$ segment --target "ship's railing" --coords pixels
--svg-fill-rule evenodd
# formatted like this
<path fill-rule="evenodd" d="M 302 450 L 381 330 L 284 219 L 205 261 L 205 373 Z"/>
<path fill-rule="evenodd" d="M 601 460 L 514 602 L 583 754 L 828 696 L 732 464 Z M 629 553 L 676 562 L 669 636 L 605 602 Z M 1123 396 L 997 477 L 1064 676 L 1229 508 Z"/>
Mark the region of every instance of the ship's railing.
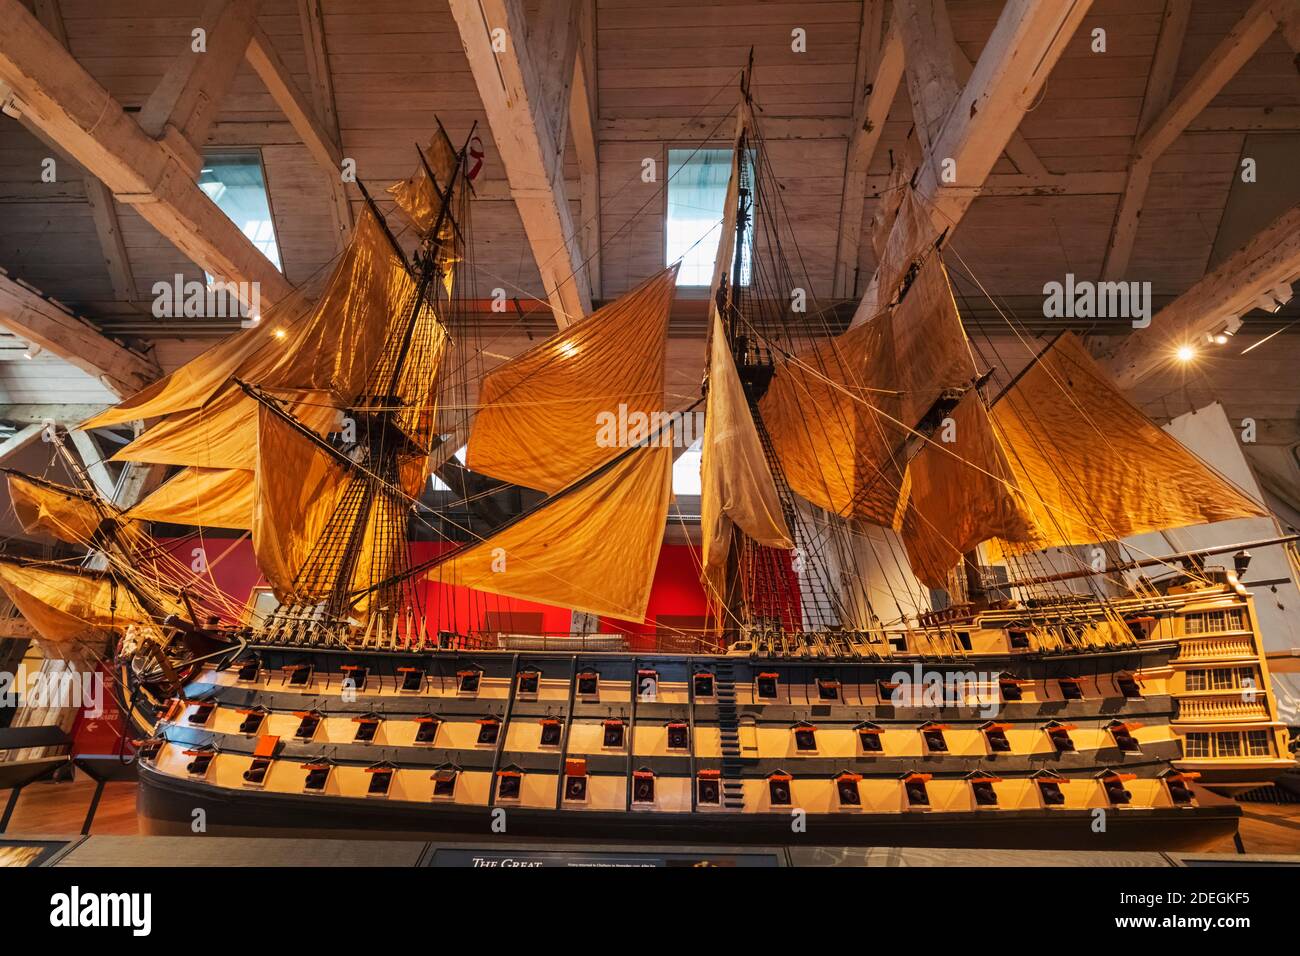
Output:
<path fill-rule="evenodd" d="M 1269 715 L 1265 698 L 1261 691 L 1254 700 L 1247 699 L 1239 692 L 1234 694 L 1200 696 L 1192 697 L 1178 697 L 1178 721 L 1192 721 L 1201 722 L 1223 720 L 1252 719 L 1267 719 Z"/>
<path fill-rule="evenodd" d="M 1180 641 L 1175 659 L 1180 661 L 1197 660 L 1230 659 L 1256 656 L 1253 639 L 1250 635 L 1233 636 L 1184 638 Z"/>
<path fill-rule="evenodd" d="M 630 652 L 652 654 L 720 654 L 726 652 L 726 648 L 708 635 L 670 631 L 661 631 L 649 634 L 601 633 L 591 634 L 566 632 L 534 633 L 527 634 L 496 632 L 478 633 L 462 638 L 464 648 L 566 652 L 599 651 L 604 652 Z"/>

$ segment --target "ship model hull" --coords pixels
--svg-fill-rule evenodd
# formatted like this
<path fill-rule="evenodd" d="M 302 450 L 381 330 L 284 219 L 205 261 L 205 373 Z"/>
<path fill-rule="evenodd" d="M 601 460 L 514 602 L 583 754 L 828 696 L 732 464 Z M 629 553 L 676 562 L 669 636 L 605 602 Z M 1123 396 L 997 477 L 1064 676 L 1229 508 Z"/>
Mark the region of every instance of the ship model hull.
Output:
<path fill-rule="evenodd" d="M 928 213 L 900 164 L 875 244 L 885 251 L 860 321 L 836 330 L 804 302 L 781 235 L 792 232 L 751 102 L 746 69 L 713 278 L 703 396 L 684 408 L 667 387 L 668 334 L 678 263 L 486 372 L 469 297 L 476 287 L 467 246 L 471 134 L 458 152 L 440 127 L 413 176 L 388 190 L 419 238 L 411 256 L 371 198 L 318 296 L 293 297 L 162 381 L 82 424 L 82 429 L 157 421 L 117 456 L 182 470 L 128 511 L 102 499 L 66 448 L 55 442 L 82 489 L 11 473 L 8 485 L 22 523 L 92 551 L 91 566 L 0 560 L 0 584 L 46 641 L 102 647 L 111 639 L 122 707 L 139 732 L 140 805 L 147 829 L 210 833 L 258 830 L 671 843 L 1188 848 L 1231 834 L 1239 811 L 1224 795 L 1273 781 L 1290 763 L 1239 553 L 1230 569 L 1206 566 L 1208 552 L 1129 560 L 1126 539 L 1163 529 L 1266 516 L 1260 503 L 1224 481 L 1129 403 L 1074 335 L 1060 335 L 995 396 L 965 332 Z M 600 621 L 647 622 L 673 491 L 673 448 L 682 422 L 703 404 L 697 560 L 708 638 L 484 634 L 513 602 L 569 610 L 577 633 Z M 147 532 L 145 522 L 246 530 L 277 606 L 261 621 L 215 583 L 208 562 L 182 563 Z M 440 468 L 456 491 L 425 507 L 425 481 Z M 1118 557 L 1104 568 L 1072 549 L 1101 542 Z M 436 553 L 414 559 L 411 526 L 425 526 Z M 491 497 L 527 490 L 532 504 L 503 513 Z M 463 469 L 444 454 L 466 440 Z M 603 425 L 616 407 L 629 427 Z"/>
<path fill-rule="evenodd" d="M 728 844 L 874 845 L 1086 849 L 1201 849 L 1234 833 L 1241 810 L 1222 793 L 1272 779 L 1287 763 L 1276 755 L 1235 760 L 1187 758 L 1187 735 L 1205 729 L 1279 745 L 1267 695 L 1261 693 L 1255 716 L 1208 718 L 1207 697 L 1186 687 L 1214 641 L 1217 654 L 1257 653 L 1257 634 L 1205 632 L 1206 617 L 1233 608 L 1249 623 L 1249 600 L 1224 587 L 1168 597 L 1153 617 L 1137 615 L 1143 637 L 1113 649 L 1049 646 L 1049 628 L 1024 629 L 1014 608 L 969 617 L 876 643 L 865 635 L 740 644 L 724 655 L 551 649 L 567 639 L 514 637 L 473 649 L 291 646 L 253 643 L 199 669 L 175 698 L 151 704 L 152 691 L 123 667 L 134 719 L 151 736 L 141 751 L 139 808 L 145 829 L 159 833 L 331 832 L 346 836 Z"/>
<path fill-rule="evenodd" d="M 644 843 L 648 845 L 767 845 L 867 846 L 1103 850 L 1201 850 L 1236 834 L 1241 810 L 1227 798 L 1208 796 L 1213 803 L 1190 810 L 1130 811 L 1116 817 L 1103 834 L 1092 833 L 1093 815 L 1086 811 L 1055 811 L 1049 818 L 1035 811 L 955 812 L 936 819 L 918 814 L 874 813 L 855 815 L 808 814 L 805 831 L 792 831 L 789 815 L 689 818 L 677 813 L 598 811 L 576 813 L 524 808 L 510 811 L 506 830 L 495 829 L 492 813 L 484 808 L 431 810 L 419 804 L 389 802 L 380 807 L 365 798 L 322 799 L 289 795 L 229 793 L 141 769 L 138 809 L 143 830 L 153 835 L 193 835 L 196 808 L 204 809 L 206 832 L 213 836 L 329 834 L 341 838 L 452 838 L 462 841 L 587 841 L 610 844 Z"/>

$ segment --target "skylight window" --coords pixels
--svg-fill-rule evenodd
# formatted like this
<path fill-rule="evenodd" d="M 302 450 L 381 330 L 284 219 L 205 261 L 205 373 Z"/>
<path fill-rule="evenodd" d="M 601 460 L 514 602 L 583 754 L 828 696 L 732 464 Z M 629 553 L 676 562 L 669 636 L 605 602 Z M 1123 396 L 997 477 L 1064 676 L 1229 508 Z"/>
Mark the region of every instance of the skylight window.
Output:
<path fill-rule="evenodd" d="M 282 269 L 260 154 L 255 151 L 223 152 L 206 154 L 199 178 L 199 187 L 240 229 L 244 234 L 278 269 Z"/>
<path fill-rule="evenodd" d="M 683 495 L 694 496 L 701 496 L 701 471 L 702 439 L 699 439 L 681 454 L 673 464 L 672 481 L 673 494 L 679 496 Z"/>
<path fill-rule="evenodd" d="M 707 287 L 711 285 L 719 241 L 732 159 L 732 149 L 668 149 L 667 211 L 665 232 L 667 265 L 682 259 L 677 281 L 679 286 Z M 748 285 L 751 240 L 746 251 L 746 264 L 742 281 Z"/>

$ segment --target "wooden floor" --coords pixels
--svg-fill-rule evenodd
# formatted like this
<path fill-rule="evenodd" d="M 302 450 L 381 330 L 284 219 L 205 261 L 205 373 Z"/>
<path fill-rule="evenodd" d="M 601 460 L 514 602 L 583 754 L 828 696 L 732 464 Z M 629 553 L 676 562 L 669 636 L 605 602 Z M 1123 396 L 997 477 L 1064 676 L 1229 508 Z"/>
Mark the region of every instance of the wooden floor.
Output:
<path fill-rule="evenodd" d="M 80 773 L 75 781 L 68 783 L 40 783 L 29 786 L 22 795 L 6 834 L 74 834 L 80 831 L 95 785 Z M 1246 851 L 1253 854 L 1300 854 L 1300 804 L 1278 804 L 1246 803 L 1240 829 Z M 91 832 L 104 835 L 139 835 L 139 829 L 135 809 L 135 783 L 113 783 L 106 786 Z M 1221 845 L 1208 848 L 1212 852 L 1235 853 L 1231 839 L 1225 839 Z M 0 811 L 8 797 L 8 791 L 0 791 Z"/>

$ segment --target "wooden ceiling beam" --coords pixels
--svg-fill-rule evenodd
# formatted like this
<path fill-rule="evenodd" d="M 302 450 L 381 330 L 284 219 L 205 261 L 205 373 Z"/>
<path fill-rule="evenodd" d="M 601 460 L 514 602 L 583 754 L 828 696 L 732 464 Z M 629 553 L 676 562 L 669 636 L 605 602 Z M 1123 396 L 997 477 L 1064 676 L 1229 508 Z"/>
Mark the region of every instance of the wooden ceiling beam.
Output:
<path fill-rule="evenodd" d="M 931 235 L 910 237 L 911 246 L 919 250 L 956 226 L 985 185 L 993 166 L 1004 152 L 1026 111 L 1039 95 L 1047 77 L 1091 5 L 1091 0 L 1065 0 L 1059 3 L 1043 3 L 1038 0 L 1008 0 L 964 87 L 944 114 L 945 118 L 922 155 L 912 181 L 917 198 L 930 215 Z M 873 276 L 850 323 L 855 326 L 871 319 L 879 304 L 878 280 Z M 943 79 L 932 79 L 919 86 L 942 89 Z M 942 48 L 951 68 L 951 40 Z M 941 69 L 930 52 L 933 70 Z M 914 40 L 912 45 L 919 49 L 923 44 Z M 932 116 L 937 102 L 928 107 Z"/>
<path fill-rule="evenodd" d="M 569 114 L 569 124 L 578 164 L 580 181 L 581 250 L 585 259 L 588 284 L 594 298 L 601 297 L 600 249 L 601 245 L 599 151 L 595 130 L 598 114 L 598 93 L 596 79 L 595 21 L 596 12 L 595 0 L 580 0 L 579 45 L 575 58 L 575 70 L 571 87 Z"/>
<path fill-rule="evenodd" d="M 562 156 L 563 129 L 558 136 L 545 101 L 543 78 L 527 43 L 527 31 L 522 0 L 449 0 L 507 178 L 557 324 L 562 328 L 591 312 L 591 294 L 564 183 Z"/>
<path fill-rule="evenodd" d="M 114 501 L 116 483 L 106 464 L 106 457 L 95 438 L 90 432 L 81 430 L 69 430 L 67 434 L 82 463 L 86 474 L 101 497 L 107 501 Z"/>
<path fill-rule="evenodd" d="M 227 281 L 257 282 L 262 302 L 267 305 L 285 296 L 292 288 L 272 263 L 196 185 L 193 171 L 179 160 L 175 152 L 147 135 L 98 82 L 45 30 L 19 0 L 0 0 L 0 78 L 13 92 L 20 112 L 29 117 L 46 135 L 107 186 L 119 201 L 129 204 L 202 269 Z"/>
<path fill-rule="evenodd" d="M 1022 175 L 1045 177 L 1051 175 L 1023 135 L 1017 130 L 1011 135 L 1004 152 Z M 954 39 L 952 48 L 954 68 L 958 82 L 965 86 L 974 67 L 959 44 Z"/>
<path fill-rule="evenodd" d="M 1297 68 L 1300 69 L 1300 0 L 1277 0 L 1274 13 L 1279 22 L 1279 29 L 1290 48 L 1297 54 L 1296 61 Z"/>
<path fill-rule="evenodd" d="M 37 441 L 42 434 L 45 426 L 41 423 L 32 423 L 18 430 L 0 442 L 0 462 L 21 451 Z"/>
<path fill-rule="evenodd" d="M 327 178 L 331 192 L 331 206 L 337 243 L 340 250 L 346 243 L 352 221 L 349 200 L 342 179 L 343 156 L 336 134 L 328 129 L 319 117 L 316 108 L 299 89 L 270 39 L 260 26 L 254 25 L 246 52 L 248 61 Z M 310 15 L 304 11 L 304 18 Z"/>
<path fill-rule="evenodd" d="M 1129 170 L 1127 185 L 1118 205 L 1102 270 L 1103 279 L 1111 281 L 1126 277 L 1135 244 L 1142 210 L 1155 163 L 1279 26 L 1274 13 L 1276 0 L 1256 0 L 1172 100 L 1168 99 L 1190 11 L 1190 0 L 1168 0 L 1146 92 L 1139 129 Z"/>
<path fill-rule="evenodd" d="M 87 201 L 115 297 L 119 301 L 133 301 L 136 297 L 134 277 L 121 232 L 114 200 L 108 188 L 94 175 L 83 171 L 83 179 Z M 57 0 L 35 0 L 34 9 L 38 18 L 47 31 L 66 49 L 68 45 L 66 30 Z M 29 118 L 20 117 L 20 121 L 41 140 L 62 153 Z"/>
<path fill-rule="evenodd" d="M 0 405 L 0 421 L 23 425 L 49 423 L 74 423 L 83 421 L 103 411 L 109 406 L 99 403 L 20 403 Z"/>
<path fill-rule="evenodd" d="M 312 95 L 316 115 L 325 135 L 342 157 L 342 142 L 326 41 L 324 19 L 319 0 L 299 0 L 299 12 Z M 336 165 L 330 175 L 332 202 L 331 209 L 340 250 L 344 247 L 350 235 L 353 222 L 351 205 L 342 180 L 340 168 Z"/>
<path fill-rule="evenodd" d="M 147 134 L 172 149 L 179 160 L 197 175 L 202 165 L 202 148 L 221 102 L 245 57 L 263 0 L 208 0 L 197 25 L 186 39 L 184 49 L 172 62 L 162 79 L 142 107 L 138 116 L 139 127 Z"/>
<path fill-rule="evenodd" d="M 1037 0 L 1008 0 L 971 74 L 930 149 L 926 151 L 915 181 L 916 192 L 930 208 L 937 234 L 958 224 L 974 198 L 972 188 L 983 184 L 1028 110 L 1040 93 L 1045 80 L 1092 4 L 1090 0 L 1068 0 L 1058 3 L 1042 3 Z M 950 159 L 956 178 L 949 184 L 944 177 L 944 164 Z"/>
<path fill-rule="evenodd" d="M 526 21 L 530 51 L 540 82 L 541 109 L 548 123 L 554 145 L 562 155 L 565 146 L 572 88 L 574 84 L 580 41 L 581 0 L 553 0 L 539 5 L 535 21 Z"/>
<path fill-rule="evenodd" d="M 0 268 L 0 325 L 30 343 L 34 344 L 98 379 L 108 390 L 121 398 L 157 380 L 161 373 L 156 363 L 105 336 L 88 321 L 74 314 L 60 303 L 17 281 Z"/>
<path fill-rule="evenodd" d="M 883 19 L 883 0 L 865 0 L 860 34 L 854 119 L 846 154 L 846 169 L 841 204 L 840 230 L 837 242 L 834 296 L 844 298 L 855 295 L 869 169 L 903 75 L 904 52 L 901 37 L 892 24 L 886 31 Z"/>
<path fill-rule="evenodd" d="M 895 0 L 893 24 L 902 39 L 908 86 L 914 124 L 922 149 L 929 150 L 957 99 L 961 89 L 957 79 L 951 50 L 956 43 L 944 0 Z"/>
<path fill-rule="evenodd" d="M 1130 388 L 1169 363 L 1179 345 L 1199 344 L 1205 335 L 1218 331 L 1225 323 L 1250 311 L 1262 297 L 1275 290 L 1290 292 L 1291 283 L 1300 275 L 1300 204 L 1291 208 L 1153 317 L 1148 327 L 1132 331 L 1101 359 L 1121 388 Z"/>

